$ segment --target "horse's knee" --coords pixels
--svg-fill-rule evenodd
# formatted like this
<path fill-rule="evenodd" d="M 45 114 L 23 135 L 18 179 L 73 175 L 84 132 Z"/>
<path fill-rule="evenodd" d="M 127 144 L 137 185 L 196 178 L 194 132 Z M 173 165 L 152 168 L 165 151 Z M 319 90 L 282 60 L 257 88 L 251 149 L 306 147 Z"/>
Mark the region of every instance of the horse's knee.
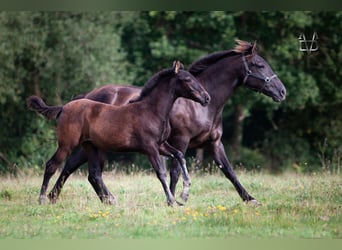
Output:
<path fill-rule="evenodd" d="M 93 186 L 93 184 L 97 184 L 101 182 L 102 182 L 102 176 L 99 174 L 90 172 L 88 176 L 88 180 Z"/>
<path fill-rule="evenodd" d="M 60 163 L 55 160 L 56 159 L 53 159 L 49 160 L 46 164 L 45 169 L 44 176 L 52 176 L 56 171 L 57 170 Z"/>
<path fill-rule="evenodd" d="M 167 178 L 167 174 L 165 170 L 158 170 L 157 172 L 156 170 L 157 177 L 162 180 L 165 180 Z"/>

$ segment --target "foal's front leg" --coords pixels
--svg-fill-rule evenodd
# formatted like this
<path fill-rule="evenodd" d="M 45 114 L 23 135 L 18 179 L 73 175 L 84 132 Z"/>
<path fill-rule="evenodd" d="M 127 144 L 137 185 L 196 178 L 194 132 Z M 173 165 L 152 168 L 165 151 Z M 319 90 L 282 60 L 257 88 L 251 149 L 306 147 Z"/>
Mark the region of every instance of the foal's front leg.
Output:
<path fill-rule="evenodd" d="M 186 201 L 188 200 L 191 183 L 190 177 L 186 166 L 186 161 L 182 152 L 172 146 L 167 142 L 163 142 L 160 146 L 159 150 L 167 156 L 171 156 L 171 157 L 176 159 L 180 165 L 182 171 L 183 181 L 183 190 L 180 196 L 182 200 Z"/>
<path fill-rule="evenodd" d="M 149 149 L 148 156 L 152 166 L 154 169 L 158 178 L 161 183 L 165 193 L 167 201 L 168 206 L 173 206 L 174 204 L 178 204 L 176 200 L 171 192 L 166 180 L 167 178 L 167 173 L 166 168 L 162 162 L 160 155 L 158 152 L 158 150 L 153 148 L 154 149 Z"/>

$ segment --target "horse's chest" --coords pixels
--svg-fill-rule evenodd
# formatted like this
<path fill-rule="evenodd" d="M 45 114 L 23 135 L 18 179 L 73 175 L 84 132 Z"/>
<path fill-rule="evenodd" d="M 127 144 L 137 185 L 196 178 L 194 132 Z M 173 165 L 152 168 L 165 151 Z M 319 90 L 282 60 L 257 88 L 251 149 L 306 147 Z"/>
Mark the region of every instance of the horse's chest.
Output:
<path fill-rule="evenodd" d="M 205 143 L 206 142 L 210 139 L 211 132 L 210 129 L 203 131 L 190 139 L 189 147 L 191 148 L 198 147 Z"/>
<path fill-rule="evenodd" d="M 171 128 L 169 122 L 164 121 L 163 120 L 162 125 L 160 128 L 159 141 L 157 142 L 161 143 L 165 141 L 166 141 L 169 136 L 171 132 Z"/>

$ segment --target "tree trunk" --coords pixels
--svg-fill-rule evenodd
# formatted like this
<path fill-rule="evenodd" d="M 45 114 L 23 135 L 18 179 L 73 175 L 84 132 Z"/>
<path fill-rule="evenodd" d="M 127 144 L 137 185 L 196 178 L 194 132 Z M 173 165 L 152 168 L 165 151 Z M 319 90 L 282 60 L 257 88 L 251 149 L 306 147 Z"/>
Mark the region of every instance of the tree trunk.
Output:
<path fill-rule="evenodd" d="M 243 110 L 243 106 L 238 104 L 235 108 L 233 118 L 233 122 L 232 135 L 230 141 L 231 148 L 234 156 L 233 159 L 237 160 L 241 158 L 241 150 L 240 152 L 242 142 L 243 124 L 243 123 L 245 116 Z"/>

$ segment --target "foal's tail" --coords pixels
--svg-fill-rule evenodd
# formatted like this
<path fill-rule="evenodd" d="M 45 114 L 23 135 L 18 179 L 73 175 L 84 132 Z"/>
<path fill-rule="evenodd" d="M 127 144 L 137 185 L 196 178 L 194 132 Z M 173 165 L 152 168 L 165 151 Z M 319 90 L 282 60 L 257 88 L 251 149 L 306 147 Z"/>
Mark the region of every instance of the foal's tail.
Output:
<path fill-rule="evenodd" d="M 62 112 L 63 106 L 47 106 L 41 98 L 37 96 L 31 96 L 27 98 L 26 102 L 29 109 L 32 110 L 36 111 L 44 116 L 48 119 L 57 119 L 61 112 Z"/>

